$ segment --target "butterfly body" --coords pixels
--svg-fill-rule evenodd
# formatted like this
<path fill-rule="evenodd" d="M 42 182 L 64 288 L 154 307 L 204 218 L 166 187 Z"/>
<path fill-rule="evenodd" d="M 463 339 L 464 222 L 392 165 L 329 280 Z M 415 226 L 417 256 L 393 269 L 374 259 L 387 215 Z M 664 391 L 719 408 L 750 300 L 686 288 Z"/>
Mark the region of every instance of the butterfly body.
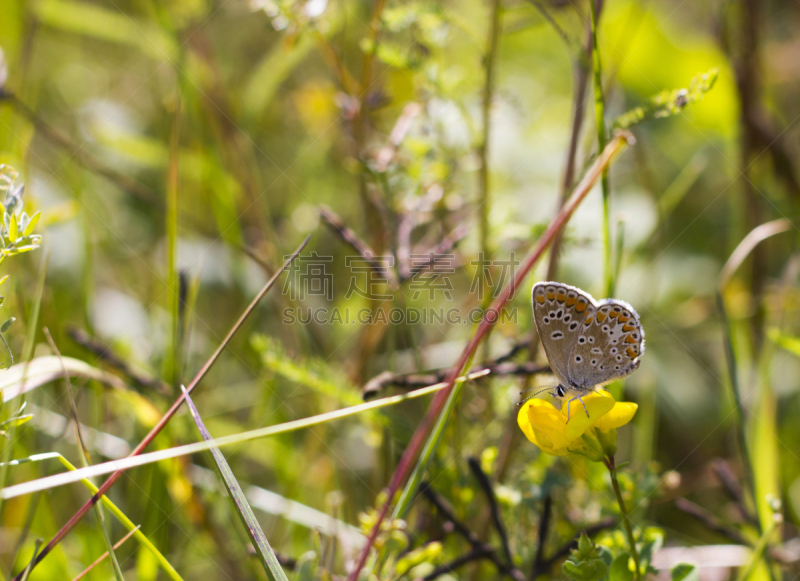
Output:
<path fill-rule="evenodd" d="M 539 336 L 552 370 L 559 382 L 552 392 L 557 397 L 574 396 L 570 401 L 577 399 L 583 404 L 579 396 L 588 394 L 604 384 L 627 376 L 639 367 L 639 358 L 644 351 L 644 334 L 638 315 L 631 305 L 621 300 L 611 299 L 597 301 L 581 289 L 556 282 L 541 282 L 534 285 L 532 295 L 534 318 Z"/>

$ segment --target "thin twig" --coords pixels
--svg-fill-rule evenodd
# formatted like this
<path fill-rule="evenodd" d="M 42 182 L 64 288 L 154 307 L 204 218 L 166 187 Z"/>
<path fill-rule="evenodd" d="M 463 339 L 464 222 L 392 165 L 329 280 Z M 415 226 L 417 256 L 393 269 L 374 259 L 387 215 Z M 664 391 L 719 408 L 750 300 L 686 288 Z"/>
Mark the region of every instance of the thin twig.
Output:
<path fill-rule="evenodd" d="M 319 207 L 319 213 L 325 224 L 347 244 L 357 252 L 370 266 L 376 273 L 389 281 L 394 286 L 396 286 L 396 280 L 393 272 L 381 264 L 375 251 L 350 228 L 346 226 L 342 219 L 329 207 L 323 205 Z"/>
<path fill-rule="evenodd" d="M 709 529 L 722 535 L 739 544 L 753 546 L 738 530 L 724 523 L 709 511 L 698 505 L 684 498 L 679 498 L 674 501 L 674 506 L 679 510 L 689 515 L 706 526 Z"/>
<path fill-rule="evenodd" d="M 734 473 L 728 462 L 720 458 L 716 458 L 712 463 L 712 469 L 723 485 L 723 487 L 735 503 L 743 519 L 756 525 L 757 520 L 756 518 L 747 507 L 745 500 L 744 492 L 739 483 L 737 477 Z"/>
<path fill-rule="evenodd" d="M 456 531 L 464 537 L 469 542 L 473 549 L 479 549 L 488 547 L 481 540 L 475 532 L 470 529 L 457 517 L 447 501 L 432 488 L 429 483 L 423 482 L 420 488 L 421 493 L 437 510 L 446 520 L 452 524 Z M 522 581 L 524 578 L 519 570 L 514 568 L 503 562 L 498 558 L 495 551 L 491 551 L 487 556 L 495 565 L 500 572 L 518 581 Z"/>
<path fill-rule="evenodd" d="M 66 334 L 76 343 L 104 361 L 104 362 L 142 387 L 153 388 L 163 395 L 170 393 L 169 387 L 166 383 L 141 371 L 134 369 L 108 346 L 90 335 L 84 330 L 70 325 L 66 330 Z"/>
<path fill-rule="evenodd" d="M 491 112 L 492 102 L 494 98 L 497 54 L 501 27 L 501 0 L 490 0 L 489 26 L 487 42 L 483 65 L 485 69 L 482 106 L 482 130 L 481 141 L 477 152 L 480 160 L 479 177 L 479 194 L 477 211 L 479 215 L 479 236 L 481 291 L 482 307 L 487 307 L 491 299 L 489 292 L 489 276 L 488 269 L 491 264 L 492 251 L 490 245 L 489 234 L 490 226 L 489 222 L 490 208 L 489 181 L 489 149 L 491 133 Z"/>
<path fill-rule="evenodd" d="M 85 576 L 95 567 L 105 559 L 109 556 L 109 552 L 107 551 L 97 559 L 71 581 L 78 581 Z M 113 547 L 116 550 L 136 532 L 142 525 L 137 525 L 134 529 L 130 531 L 119 540 Z"/>
<path fill-rule="evenodd" d="M 387 371 L 380 374 L 366 383 L 362 391 L 362 395 L 365 400 L 373 398 L 389 385 L 409 389 L 413 389 L 442 381 L 446 377 L 448 370 L 443 369 L 429 374 L 419 374 L 397 375 Z M 502 362 L 477 367 L 472 369 L 470 373 L 487 371 L 486 376 L 501 376 L 505 375 L 526 376 L 548 372 L 550 369 L 549 365 L 542 365 L 531 362 L 516 363 L 512 362 Z"/>
<path fill-rule="evenodd" d="M 191 393 L 207 374 L 236 333 L 253 312 L 258 304 L 277 281 L 282 272 L 289 266 L 305 247 L 310 239 L 310 234 L 291 256 L 285 261 L 283 265 L 265 285 L 258 294 L 248 306 L 212 355 L 205 363 L 187 387 L 187 392 Z M 45 547 L 36 557 L 33 566 L 37 565 L 77 524 L 122 475 L 125 470 L 117 470 L 99 487 L 98 492 L 83 505 L 56 534 Z M 181 406 L 184 400 L 184 396 L 182 392 L 169 409 L 145 437 L 136 447 L 129 456 L 139 455 L 163 429 Z M 13 580 L 21 581 L 21 574 Z"/>
<path fill-rule="evenodd" d="M 507 535 L 494 492 L 493 486 L 489 478 L 480 466 L 480 461 L 474 457 L 470 457 L 468 460 L 469 467 L 482 489 L 488 501 L 492 520 L 500 538 L 504 555 L 509 565 L 513 566 L 513 559 L 510 548 Z"/>
<path fill-rule="evenodd" d="M 77 407 L 72 388 L 69 372 L 58 348 L 47 327 L 43 327 L 43 331 L 51 348 L 60 361 L 62 368 L 69 401 L 71 405 L 71 409 L 75 426 L 81 463 L 85 467 L 90 466 L 90 459 L 88 449 L 85 442 L 81 428 Z M 103 509 L 101 504 L 95 504 L 94 508 L 102 534 L 107 547 L 107 552 L 110 556 L 112 567 L 115 577 L 118 581 L 123 581 L 124 578 L 112 544 L 108 525 L 107 525 Z"/>
<path fill-rule="evenodd" d="M 476 560 L 487 558 L 492 551 L 491 547 L 479 547 L 447 563 L 436 568 L 429 574 L 422 578 L 425 581 L 431 581 L 447 573 L 454 571 L 464 565 Z"/>
<path fill-rule="evenodd" d="M 53 144 L 65 150 L 81 165 L 90 171 L 106 178 L 113 182 L 127 193 L 148 204 L 159 203 L 159 197 L 154 191 L 126 175 L 107 166 L 79 145 L 75 143 L 66 135 L 43 120 L 36 112 L 31 109 L 14 94 L 9 92 L 0 90 L 0 101 L 8 101 L 14 109 L 34 125 L 40 135 Z"/>
<path fill-rule="evenodd" d="M 462 239 L 466 237 L 469 232 L 469 228 L 465 223 L 458 226 L 430 251 L 431 257 L 429 261 L 418 264 L 412 268 L 409 268 L 407 276 L 400 277 L 400 283 L 404 282 L 415 275 L 434 265 L 436 257 L 441 257 L 441 255 L 450 253 Z"/>
<path fill-rule="evenodd" d="M 576 45 L 577 39 L 569 36 L 542 4 L 536 0 L 528 0 L 537 10 L 552 27 L 565 44 L 570 48 Z"/>
<path fill-rule="evenodd" d="M 544 566 L 544 551 L 552 513 L 552 496 L 548 493 L 544 500 L 538 528 L 537 543 L 537 548 L 531 571 L 531 581 L 534 581 L 537 573 Z"/>
<path fill-rule="evenodd" d="M 402 143 L 411 128 L 413 120 L 422 112 L 423 107 L 420 103 L 412 102 L 406 105 L 397 120 L 389 136 L 388 143 L 381 148 L 376 155 L 375 161 L 376 165 L 376 171 L 381 172 L 385 172 L 388 168 L 389 164 L 395 159 L 399 147 Z"/>

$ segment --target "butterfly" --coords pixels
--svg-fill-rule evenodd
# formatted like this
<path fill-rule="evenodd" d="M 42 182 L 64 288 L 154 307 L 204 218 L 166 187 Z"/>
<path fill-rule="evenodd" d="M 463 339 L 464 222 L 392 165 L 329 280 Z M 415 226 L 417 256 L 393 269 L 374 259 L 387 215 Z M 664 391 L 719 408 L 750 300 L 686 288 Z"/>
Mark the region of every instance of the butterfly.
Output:
<path fill-rule="evenodd" d="M 534 285 L 532 295 L 534 319 L 541 342 L 552 370 L 559 383 L 552 391 L 554 396 L 560 398 L 570 395 L 567 414 L 569 419 L 569 404 L 578 399 L 589 416 L 581 396 L 589 394 L 606 383 L 628 376 L 640 366 L 639 357 L 644 353 L 644 334 L 638 315 L 632 306 L 622 300 L 608 299 L 597 301 L 582 289 L 556 282 L 539 282 Z"/>

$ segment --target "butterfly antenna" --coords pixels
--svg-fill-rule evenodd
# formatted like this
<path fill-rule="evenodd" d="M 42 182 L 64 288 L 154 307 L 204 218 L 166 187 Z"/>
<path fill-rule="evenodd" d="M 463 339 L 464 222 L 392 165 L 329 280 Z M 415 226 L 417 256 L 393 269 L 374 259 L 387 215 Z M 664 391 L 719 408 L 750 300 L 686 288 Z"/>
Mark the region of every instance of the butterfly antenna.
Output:
<path fill-rule="evenodd" d="M 545 389 L 541 389 L 530 395 L 526 397 L 517 403 L 518 406 L 523 404 L 527 401 L 533 398 L 539 394 L 550 390 L 555 386 L 549 385 L 551 386 L 539 386 L 532 388 L 527 389 L 520 391 L 520 395 L 521 395 L 533 389 L 537 389 L 542 387 Z"/>

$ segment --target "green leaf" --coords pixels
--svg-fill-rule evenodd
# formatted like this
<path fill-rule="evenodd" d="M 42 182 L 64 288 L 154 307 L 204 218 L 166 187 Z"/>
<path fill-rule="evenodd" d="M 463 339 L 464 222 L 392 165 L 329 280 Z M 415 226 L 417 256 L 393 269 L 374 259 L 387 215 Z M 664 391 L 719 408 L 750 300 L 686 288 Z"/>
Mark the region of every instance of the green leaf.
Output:
<path fill-rule="evenodd" d="M 39 220 L 41 216 L 41 212 L 36 212 L 30 219 L 28 223 L 23 232 L 23 236 L 28 236 L 32 234 L 35 227 Z"/>
<path fill-rule="evenodd" d="M 13 417 L 0 423 L 0 428 L 4 429 L 9 428 L 16 427 L 24 424 L 34 417 L 34 414 L 28 414 L 20 416 Z"/>
<path fill-rule="evenodd" d="M 252 544 L 269 578 L 278 581 L 289 581 L 285 573 L 267 539 L 251 508 L 243 491 L 219 447 L 213 445 L 210 450 L 239 516 L 246 528 Z M 204 441 L 213 440 L 201 418 L 198 411 L 185 387 L 181 386 L 187 404 Z"/>
<path fill-rule="evenodd" d="M 623 553 L 614 559 L 609 569 L 609 581 L 632 581 L 634 578 L 634 574 L 632 566 L 632 560 L 629 553 Z"/>
<path fill-rule="evenodd" d="M 699 581 L 700 577 L 696 566 L 691 564 L 682 563 L 675 566 L 671 569 L 671 581 Z"/>
<path fill-rule="evenodd" d="M 570 578 L 579 581 L 598 581 L 606 575 L 608 568 L 598 548 L 594 544 L 585 532 L 582 532 L 578 543 L 578 548 L 572 551 L 572 555 L 562 566 L 562 572 Z"/>
<path fill-rule="evenodd" d="M 295 581 L 316 581 L 318 578 L 317 572 L 318 568 L 318 557 L 314 551 L 310 551 L 305 553 L 298 558 L 294 577 Z"/>
<path fill-rule="evenodd" d="M 17 240 L 18 236 L 18 229 L 17 218 L 16 214 L 12 214 L 9 225 L 9 238 L 12 243 Z"/>
<path fill-rule="evenodd" d="M 406 573 L 414 567 L 424 562 L 431 562 L 442 553 L 442 544 L 439 542 L 431 542 L 407 553 L 398 560 L 395 570 L 397 575 L 402 575 Z"/>
<path fill-rule="evenodd" d="M 768 336 L 770 340 L 783 349 L 799 357 L 800 357 L 800 338 L 795 337 L 787 334 L 782 333 L 778 328 L 771 328 L 768 332 Z"/>
<path fill-rule="evenodd" d="M 0 328 L 0 333 L 3 333 L 8 330 L 9 327 L 14 323 L 16 319 L 15 317 L 11 317 L 11 318 L 5 321 Z"/>
<path fill-rule="evenodd" d="M 64 374 L 60 359 L 55 356 L 45 356 L 34 359 L 28 363 L 20 363 L 11 367 L 0 375 L 0 392 L 2 392 L 2 401 L 8 401 L 24 392 L 28 392 L 51 381 L 62 378 Z M 84 361 L 64 356 L 62 359 L 71 377 L 81 377 L 95 380 L 105 384 L 124 389 L 125 385 L 118 377 L 91 366 Z"/>

